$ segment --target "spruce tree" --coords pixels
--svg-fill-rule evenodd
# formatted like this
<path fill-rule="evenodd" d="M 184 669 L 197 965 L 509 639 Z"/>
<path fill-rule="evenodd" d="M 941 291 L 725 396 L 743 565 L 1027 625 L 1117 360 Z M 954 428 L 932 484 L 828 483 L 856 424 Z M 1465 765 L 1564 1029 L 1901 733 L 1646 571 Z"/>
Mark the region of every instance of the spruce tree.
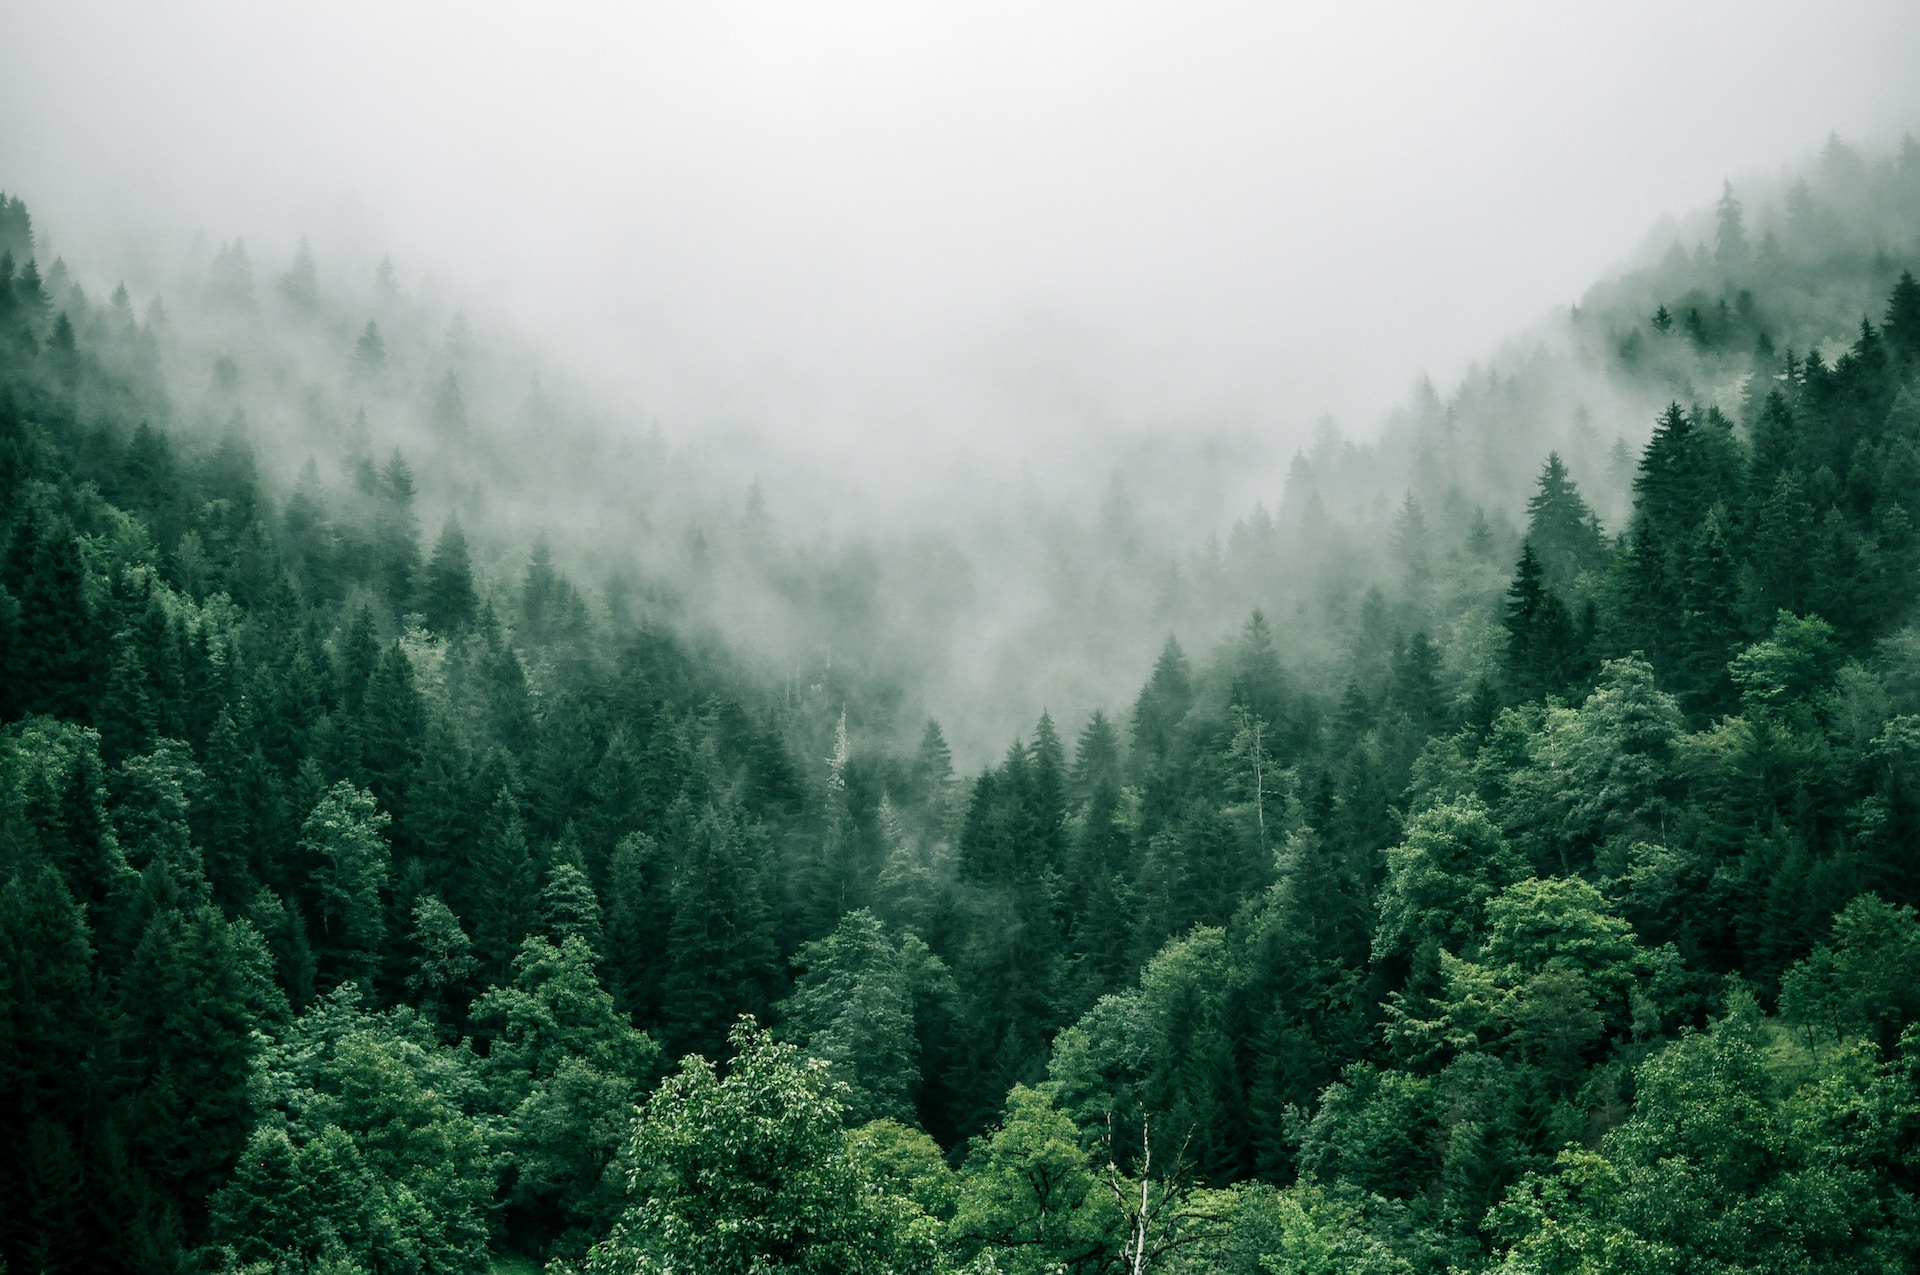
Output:
<path fill-rule="evenodd" d="M 476 620 L 478 607 L 467 543 L 457 519 L 450 516 L 444 524 L 425 570 L 420 591 L 421 610 L 429 626 L 442 635 L 453 636 L 464 632 Z"/>
<path fill-rule="evenodd" d="M 11 875 L 0 887 L 0 1136 L 13 1151 L 0 1157 L 0 1258 L 10 1270 L 86 1270 L 112 1261 L 113 1239 L 121 1232 L 105 1209 L 99 1135 L 88 1130 L 102 1123 L 101 1035 L 104 1024 L 84 914 L 52 866 L 42 866 Z"/>
<path fill-rule="evenodd" d="M 1920 283 L 1916 282 L 1911 272 L 1903 270 L 1900 278 L 1891 293 L 1883 322 L 1882 333 L 1888 345 L 1907 359 L 1920 359 Z"/>
<path fill-rule="evenodd" d="M 1559 595 L 1550 586 L 1530 542 L 1524 544 L 1514 578 L 1507 591 L 1504 625 L 1507 631 L 1506 666 L 1509 683 L 1521 699 L 1537 699 L 1561 690 L 1569 676 L 1575 643 L 1572 619 Z"/>
<path fill-rule="evenodd" d="M 763 834 L 730 799 L 707 805 L 693 821 L 673 872 L 663 1011 L 670 1053 L 712 1052 L 738 1014 L 763 1011 L 779 978 L 776 920 L 769 898 L 767 878 L 770 866 Z"/>
<path fill-rule="evenodd" d="M 1538 492 L 1529 499 L 1526 537 L 1540 563 L 1548 584 L 1564 595 L 1570 592 L 1582 573 L 1596 571 L 1604 563 L 1605 543 L 1597 518 L 1577 490 L 1557 452 L 1550 453 L 1539 479 Z"/>
<path fill-rule="evenodd" d="M 1134 741 L 1144 759 L 1154 763 L 1166 762 L 1173 743 L 1175 732 L 1192 704 L 1191 672 L 1186 656 L 1176 639 L 1169 637 L 1155 665 L 1152 675 L 1136 701 L 1133 714 Z"/>
<path fill-rule="evenodd" d="M 534 923 L 534 892 L 539 878 L 529 849 L 520 801 L 511 788 L 503 785 L 498 788 L 482 823 L 471 870 L 464 874 L 463 911 L 473 919 L 475 947 L 484 976 L 497 981 L 504 978 L 512 958 Z"/>
<path fill-rule="evenodd" d="M 355 980 L 365 991 L 378 963 L 386 928 L 384 895 L 391 876 L 391 853 L 382 833 L 390 821 L 386 813 L 378 809 L 372 793 L 342 780 L 329 789 L 301 827 L 302 849 L 317 865 L 312 886 L 318 902 L 320 968 L 329 985 Z"/>

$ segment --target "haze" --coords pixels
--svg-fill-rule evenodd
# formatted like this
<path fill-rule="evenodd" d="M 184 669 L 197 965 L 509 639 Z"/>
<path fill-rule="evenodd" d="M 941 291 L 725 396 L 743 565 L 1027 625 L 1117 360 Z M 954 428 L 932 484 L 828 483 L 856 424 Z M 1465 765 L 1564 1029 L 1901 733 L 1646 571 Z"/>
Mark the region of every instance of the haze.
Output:
<path fill-rule="evenodd" d="M 801 445 L 850 444 L 893 470 L 1035 434 L 1038 424 L 1100 430 L 1219 423 L 1297 439 L 1325 412 L 1361 432 L 1425 370 L 1440 383 L 1632 251 L 1656 217 L 1710 200 L 1719 176 L 1776 168 L 1828 136 L 1897 136 L 1919 105 L 1920 8 L 1896 2 L 1852 6 L 1458 5 L 807 4 L 493 5 L 340 3 L 308 7 L 204 3 L 14 5 L 0 63 L 0 144 L 5 179 L 55 232 L 133 225 L 245 240 L 272 267 L 305 232 L 322 264 L 390 252 L 405 283 L 438 281 L 632 396 L 635 414 L 673 435 L 766 427 Z"/>

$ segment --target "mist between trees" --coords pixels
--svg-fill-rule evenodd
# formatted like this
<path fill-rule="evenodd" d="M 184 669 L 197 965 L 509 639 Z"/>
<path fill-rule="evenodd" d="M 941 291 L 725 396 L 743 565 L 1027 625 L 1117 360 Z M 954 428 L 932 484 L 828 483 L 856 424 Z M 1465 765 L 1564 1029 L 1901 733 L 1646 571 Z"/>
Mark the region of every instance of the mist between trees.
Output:
<path fill-rule="evenodd" d="M 1838 141 L 1778 188 L 1726 189 L 1675 241 L 1439 392 L 1425 384 L 1367 440 L 1325 425 L 1290 458 L 1241 426 L 1114 444 L 1078 477 L 900 516 L 749 438 L 742 453 L 642 430 L 509 334 L 408 289 L 403 262 L 334 270 L 307 245 L 268 265 L 236 238 L 120 278 L 56 256 L 19 198 L 0 202 L 0 719 L 0 1251 L 9 1269 L 468 1270 L 516 1257 L 600 1270 L 1895 1270 L 1915 1248 L 1920 693 L 1913 502 L 1920 478 L 1920 146 L 1867 155 Z"/>

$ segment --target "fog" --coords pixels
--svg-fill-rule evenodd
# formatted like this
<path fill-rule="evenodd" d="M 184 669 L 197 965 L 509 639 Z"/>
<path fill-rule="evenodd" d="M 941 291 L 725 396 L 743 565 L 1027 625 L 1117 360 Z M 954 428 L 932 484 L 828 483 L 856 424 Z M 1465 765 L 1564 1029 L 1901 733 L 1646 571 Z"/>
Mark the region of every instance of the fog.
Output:
<path fill-rule="evenodd" d="M 334 4 L 306 7 L 205 3 L 16 5 L 0 60 L 0 147 L 8 186 L 32 196 L 49 227 L 111 221 L 246 237 L 262 261 L 305 232 L 323 263 L 349 245 L 390 252 L 405 277 L 444 279 L 634 396 L 635 409 L 673 435 L 728 425 L 764 426 L 811 446 L 882 439 L 1001 448 L 1050 417 L 1102 426 L 1212 413 L 1298 438 L 1324 412 L 1362 431 L 1425 370 L 1443 385 L 1492 344 L 1578 291 L 1636 244 L 1651 220 L 1709 198 L 1720 176 L 1772 169 L 1827 137 L 1897 135 L 1920 101 L 1910 65 L 1920 25 L 1914 6 L 1395 5 L 887 4 Z M 882 449 L 884 464 L 912 469 L 916 450 Z"/>
<path fill-rule="evenodd" d="M 433 447 L 425 410 L 450 365 L 438 337 L 456 310 L 471 315 L 483 353 L 457 370 L 475 420 L 508 443 L 485 459 L 423 467 L 423 501 L 490 529 L 495 584 L 512 579 L 535 527 L 546 526 L 590 579 L 581 550 L 611 541 L 649 570 L 695 578 L 706 618 L 797 680 L 839 651 L 911 687 L 910 709 L 941 715 L 964 762 L 988 757 L 1043 705 L 1072 725 L 1093 708 L 1123 709 L 1169 628 L 1202 649 L 1258 606 L 1302 597 L 1290 659 L 1337 674 L 1367 573 L 1388 575 L 1392 492 L 1418 488 L 1455 539 L 1476 501 L 1507 529 L 1547 446 L 1560 445 L 1604 512 L 1627 504 L 1614 444 L 1644 440 L 1655 385 L 1626 390 L 1567 358 L 1545 371 L 1534 349 L 1605 345 L 1539 326 L 1622 266 L 1712 238 L 1700 216 L 1731 177 L 1760 228 L 1777 220 L 1783 179 L 1836 133 L 1884 154 L 1920 122 L 1920 13 L 1911 6 L 1354 5 L 1306 15 L 1258 5 L 325 5 L 77 3 L 15 8 L 0 56 L 0 186 L 28 198 L 48 257 L 67 251 L 97 298 L 124 275 L 138 299 L 203 283 L 217 247 L 243 238 L 266 291 L 306 239 L 317 262 L 326 314 L 266 340 L 230 313 L 176 339 L 183 414 L 218 423 L 238 407 L 289 444 L 275 466 L 287 482 L 306 456 Z M 1288 471 L 1302 449 L 1316 499 L 1370 529 L 1352 552 L 1234 577 L 1234 557 L 1298 491 Z M 1492 439 L 1470 479 L 1422 472 L 1411 455 L 1357 459 L 1346 442 L 1418 437 L 1443 398 Z M 380 393 L 338 385 L 354 332 L 372 314 L 390 334 L 396 366 Z M 787 559 L 770 566 L 727 538 L 756 479 Z M 644 485 L 579 442 L 580 429 L 635 444 Z M 206 393 L 206 368 L 251 340 L 241 390 Z M 1532 388 L 1505 400 L 1472 379 L 1489 358 Z M 373 288 L 381 258 L 391 258 L 399 293 Z M 361 407 L 373 433 L 341 435 Z"/>

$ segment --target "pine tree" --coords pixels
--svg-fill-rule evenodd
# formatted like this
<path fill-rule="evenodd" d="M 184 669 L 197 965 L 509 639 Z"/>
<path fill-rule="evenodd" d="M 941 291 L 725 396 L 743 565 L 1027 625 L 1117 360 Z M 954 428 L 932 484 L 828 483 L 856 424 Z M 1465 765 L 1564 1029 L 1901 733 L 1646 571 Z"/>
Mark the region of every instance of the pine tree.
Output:
<path fill-rule="evenodd" d="M 1447 714 L 1447 698 L 1441 683 L 1442 653 L 1423 630 L 1416 630 L 1405 642 L 1397 647 L 1393 664 L 1392 697 L 1394 702 L 1406 715 L 1418 736 L 1423 737 L 1440 726 Z"/>
<path fill-rule="evenodd" d="M 206 856 L 208 873 L 217 900 L 232 908 L 253 897 L 260 883 L 256 877 L 253 854 L 262 848 L 252 830 L 247 800 L 248 769 L 239 730 L 232 713 L 223 706 L 208 741 L 202 769 L 205 780 L 195 808 L 194 836 Z"/>
<path fill-rule="evenodd" d="M 24 201 L 17 196 L 8 196 L 0 190 L 0 252 L 11 258 L 21 259 L 32 258 L 34 251 L 34 237 L 30 213 Z"/>
<path fill-rule="evenodd" d="M 1527 539 L 1539 561 L 1548 584 L 1564 595 L 1572 590 L 1582 573 L 1597 571 L 1605 561 L 1605 541 L 1595 514 L 1580 495 L 1557 451 L 1550 454 L 1540 476 L 1538 492 L 1529 499 Z"/>
<path fill-rule="evenodd" d="M 539 931 L 557 946 L 570 938 L 579 938 L 597 955 L 606 950 L 598 898 L 586 873 L 576 862 L 555 862 L 549 872 L 536 904 Z"/>
<path fill-rule="evenodd" d="M 1067 770 L 1064 749 L 1049 714 L 1043 709 L 1030 751 L 1033 817 L 1037 838 L 1029 852 L 1043 857 L 1046 862 L 1059 869 L 1064 863 L 1064 839 L 1067 814 Z"/>
<path fill-rule="evenodd" d="M 98 1153 L 87 1126 L 100 1123 L 99 1047 L 103 1024 L 84 914 L 51 866 L 11 875 L 0 887 L 0 1137 L 11 1150 L 0 1158 L 0 1261 L 17 1270 L 85 1270 L 109 1259 L 116 1228 L 95 1221 L 102 1199 L 101 1182 L 88 1180 L 107 1167 L 93 1162 Z"/>
<path fill-rule="evenodd" d="M 1889 346 L 1908 359 L 1920 359 L 1920 287 L 1910 271 L 1903 271 L 1891 294 L 1883 322 L 1882 333 Z"/>
<path fill-rule="evenodd" d="M 1136 701 L 1133 716 L 1134 742 L 1147 760 L 1156 764 L 1165 762 L 1172 747 L 1175 732 L 1192 704 L 1191 672 L 1186 656 L 1176 639 L 1169 637 L 1149 680 Z"/>
<path fill-rule="evenodd" d="M 763 834 L 730 800 L 707 805 L 693 822 L 673 873 L 663 1012 L 671 1054 L 713 1051 L 737 1015 L 764 1010 L 780 977 L 775 918 L 767 892 L 768 857 Z"/>
<path fill-rule="evenodd" d="M 1685 647 L 1683 666 L 1692 703 L 1709 712 L 1731 707 L 1733 695 L 1725 670 L 1741 635 L 1737 553 L 1723 508 L 1716 506 L 1703 522 L 1695 538 L 1687 563 L 1681 624 Z"/>
<path fill-rule="evenodd" d="M 365 987 L 377 967 L 386 924 L 384 897 L 391 874 L 391 853 L 381 832 L 390 822 L 388 815 L 378 809 L 371 793 L 344 780 L 331 787 L 302 825 L 302 850 L 317 863 L 313 888 L 318 900 L 321 968 L 330 985 L 352 980 Z"/>
<path fill-rule="evenodd" d="M 1076 741 L 1069 791 L 1074 808 L 1082 807 L 1101 789 L 1110 787 L 1117 791 L 1122 782 L 1122 760 L 1119 733 L 1103 711 L 1096 709 Z"/>
<path fill-rule="evenodd" d="M 478 833 L 480 797 L 475 791 L 476 769 L 472 754 L 445 713 L 435 713 L 429 720 L 421 742 L 419 762 L 407 785 L 407 817 L 409 838 L 422 860 L 428 882 L 442 888 L 463 866 Z"/>
<path fill-rule="evenodd" d="M 437 895 L 422 895 L 414 904 L 410 940 L 418 961 L 406 981 L 408 990 L 418 997 L 422 1012 L 432 1019 L 448 1019 L 464 1008 L 464 988 L 478 966 L 471 953 L 472 945 L 458 918 Z"/>
<path fill-rule="evenodd" d="M 1233 662 L 1232 698 L 1275 732 L 1274 744 L 1281 744 L 1289 726 L 1289 687 L 1269 625 L 1262 612 L 1256 609 L 1243 626 Z"/>
<path fill-rule="evenodd" d="M 386 346 L 375 321 L 369 320 L 356 342 L 352 355 L 352 367 L 355 378 L 362 381 L 374 381 L 384 372 L 387 361 Z"/>
<path fill-rule="evenodd" d="M 209 281 L 211 290 L 216 299 L 230 306 L 243 308 L 251 305 L 253 298 L 253 273 L 250 259 L 243 240 L 237 239 L 221 246 L 212 263 Z"/>
<path fill-rule="evenodd" d="M 1745 265 L 1750 255 L 1750 248 L 1744 227 L 1742 204 L 1735 198 L 1729 181 L 1723 184 L 1723 192 L 1716 207 L 1715 260 L 1724 270 L 1735 270 Z"/>
<path fill-rule="evenodd" d="M 154 1192 L 181 1218 L 179 1240 L 192 1241 L 211 1197 L 230 1173 L 254 1119 L 250 1080 L 262 1022 L 257 988 L 272 986 L 269 972 L 254 963 L 265 951 L 246 921 L 228 922 L 211 906 L 189 911 L 161 907 L 149 920 L 118 986 L 120 1081 L 127 1089 L 126 1123 L 129 1157 L 146 1173 Z"/>
<path fill-rule="evenodd" d="M 457 518 L 450 516 L 444 524 L 424 573 L 420 595 L 420 605 L 428 625 L 441 635 L 453 636 L 462 633 L 473 624 L 477 616 L 478 600 L 474 587 L 467 543 Z"/>
<path fill-rule="evenodd" d="M 910 791 L 925 813 L 928 833 L 937 837 L 944 831 L 951 816 L 955 783 L 951 752 L 937 721 L 929 719 L 909 769 L 908 778 Z"/>
<path fill-rule="evenodd" d="M 533 926 L 537 874 L 528 845 L 520 802 L 511 787 L 500 786 L 482 823 L 470 877 L 465 882 L 463 911 L 473 919 L 475 947 L 485 976 L 497 981 L 503 978 L 520 943 Z"/>
<path fill-rule="evenodd" d="M 620 1008 L 643 1023 L 660 1021 L 671 917 L 670 883 L 661 847 L 645 834 L 632 833 L 620 838 L 609 859 L 606 928 L 608 947 L 607 967 L 611 989 Z"/>
<path fill-rule="evenodd" d="M 1537 699 L 1563 689 L 1575 654 L 1573 620 L 1556 592 L 1549 586 L 1530 542 L 1524 544 L 1514 579 L 1507 592 L 1504 625 L 1507 631 L 1506 663 L 1509 682 L 1521 699 Z"/>
<path fill-rule="evenodd" d="M 398 642 L 389 648 L 368 680 L 358 727 L 362 750 L 360 772 L 366 784 L 383 809 L 404 823 L 410 814 L 408 786 L 418 770 L 426 728 L 425 707 L 415 683 L 412 662 Z"/>
<path fill-rule="evenodd" d="M 85 569 L 73 538 L 41 517 L 31 517 L 17 529 L 7 565 L 7 584 L 19 606 L 14 672 L 20 681 L 16 693 L 24 710 L 86 721 L 104 659 L 98 627 L 85 596 Z"/>
<path fill-rule="evenodd" d="M 379 471 L 379 499 L 374 527 L 377 583 L 392 610 L 398 614 L 412 607 L 420 561 L 418 517 L 414 509 L 415 487 L 412 469 L 396 447 Z"/>
<path fill-rule="evenodd" d="M 317 304 L 317 271 L 307 239 L 302 237 L 293 261 L 286 275 L 282 277 L 280 286 L 283 295 L 296 307 L 303 310 L 313 310 Z"/>

